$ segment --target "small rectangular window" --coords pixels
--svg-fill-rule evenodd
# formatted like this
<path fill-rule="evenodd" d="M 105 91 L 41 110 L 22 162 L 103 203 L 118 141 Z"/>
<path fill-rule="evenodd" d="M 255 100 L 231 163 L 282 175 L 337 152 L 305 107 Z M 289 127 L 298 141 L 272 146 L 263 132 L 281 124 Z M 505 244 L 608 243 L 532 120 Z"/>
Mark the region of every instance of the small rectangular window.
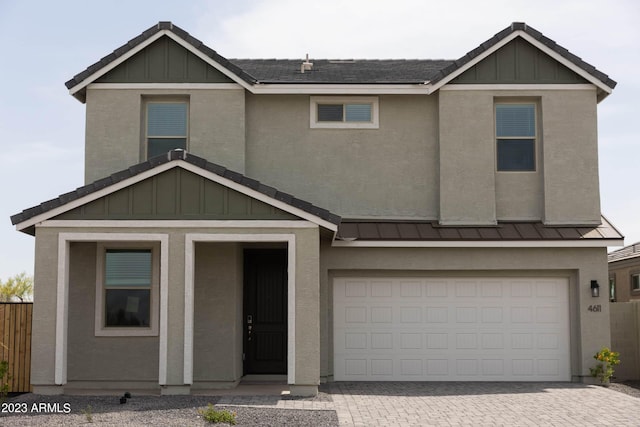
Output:
<path fill-rule="evenodd" d="M 536 171 L 536 123 L 535 104 L 496 104 L 496 135 L 497 171 Z"/>
<path fill-rule="evenodd" d="M 147 158 L 151 158 L 165 153 L 173 149 L 187 149 L 188 121 L 188 104 L 185 102 L 148 102 L 146 105 L 146 144 Z"/>
<path fill-rule="evenodd" d="M 631 290 L 634 292 L 640 292 L 640 273 L 636 274 L 632 274 L 631 277 Z"/>
<path fill-rule="evenodd" d="M 378 97 L 321 97 L 311 97 L 310 124 L 310 128 L 358 128 L 373 129 L 378 128 Z"/>

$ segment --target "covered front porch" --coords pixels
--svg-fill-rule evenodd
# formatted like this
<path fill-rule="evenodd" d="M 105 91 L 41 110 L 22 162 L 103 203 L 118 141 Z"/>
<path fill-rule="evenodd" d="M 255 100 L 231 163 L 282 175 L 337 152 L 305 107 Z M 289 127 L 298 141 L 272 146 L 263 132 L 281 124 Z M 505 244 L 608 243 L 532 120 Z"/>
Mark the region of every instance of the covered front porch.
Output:
<path fill-rule="evenodd" d="M 319 255 L 321 239 L 333 239 L 340 218 L 307 202 L 178 150 L 148 161 L 12 216 L 16 229 L 35 236 L 36 251 L 32 373 L 34 393 L 57 394 L 83 389 L 142 389 L 163 394 L 185 394 L 208 389 L 235 387 L 245 375 L 271 375 L 285 379 L 293 395 L 315 395 L 320 380 L 319 295 Z"/>

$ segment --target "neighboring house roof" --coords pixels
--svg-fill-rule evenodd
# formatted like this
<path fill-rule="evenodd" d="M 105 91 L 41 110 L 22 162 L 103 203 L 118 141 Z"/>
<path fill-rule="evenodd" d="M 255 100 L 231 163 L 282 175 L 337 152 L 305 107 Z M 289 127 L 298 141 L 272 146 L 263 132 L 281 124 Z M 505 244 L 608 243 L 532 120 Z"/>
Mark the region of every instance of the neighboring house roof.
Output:
<path fill-rule="evenodd" d="M 375 241 L 379 242 L 400 241 L 430 242 L 493 241 L 503 242 L 516 241 L 572 241 L 619 240 L 624 238 L 607 219 L 602 216 L 602 223 L 598 226 L 593 227 L 575 226 L 547 226 L 540 222 L 504 222 L 494 226 L 460 227 L 438 226 L 437 222 L 429 221 L 365 221 L 343 220 L 338 229 L 337 239 L 347 241 Z"/>
<path fill-rule="evenodd" d="M 640 258 L 640 242 L 638 242 L 633 244 L 614 251 L 608 254 L 608 262 L 610 263 L 623 260 L 634 258 Z"/>
<path fill-rule="evenodd" d="M 65 84 L 71 93 L 83 102 L 85 87 L 165 34 L 172 38 L 233 80 L 249 90 L 259 93 L 262 85 L 277 84 L 286 85 L 290 84 L 387 85 L 423 85 L 424 93 L 431 93 L 515 38 L 520 36 L 597 86 L 606 96 L 616 86 L 616 82 L 609 77 L 525 23 L 515 22 L 457 60 L 429 59 L 397 60 L 344 60 L 312 59 L 313 66 L 311 71 L 300 73 L 301 61 L 288 59 L 227 59 L 171 22 L 160 22 L 68 80 Z"/>
<path fill-rule="evenodd" d="M 155 157 L 106 177 L 36 206 L 24 210 L 20 213 L 11 216 L 11 221 L 19 230 L 32 234 L 35 223 L 51 218 L 73 208 L 80 202 L 93 200 L 90 196 L 111 187 L 115 191 L 118 184 L 144 174 L 171 162 L 176 161 L 183 161 L 198 168 L 202 171 L 211 173 L 237 184 L 248 190 L 252 190 L 272 200 L 284 204 L 291 213 L 305 213 L 313 219 L 331 229 L 336 230 L 341 218 L 325 209 L 320 208 L 310 203 L 283 192 L 214 163 L 181 150 L 172 150 L 166 154 Z"/>

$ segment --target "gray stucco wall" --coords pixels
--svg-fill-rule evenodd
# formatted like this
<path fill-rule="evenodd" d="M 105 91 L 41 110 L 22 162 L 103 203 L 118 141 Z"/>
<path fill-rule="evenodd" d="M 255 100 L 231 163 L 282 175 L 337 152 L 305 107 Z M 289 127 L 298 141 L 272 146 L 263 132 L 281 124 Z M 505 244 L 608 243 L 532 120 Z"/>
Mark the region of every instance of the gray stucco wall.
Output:
<path fill-rule="evenodd" d="M 574 380 L 590 380 L 589 367 L 593 366 L 592 356 L 604 345 L 610 345 L 609 304 L 606 294 L 594 299 L 590 294 L 590 280 L 597 280 L 603 288 L 607 282 L 607 261 L 606 248 L 339 248 L 331 247 L 328 241 L 323 241 L 321 249 L 320 283 L 321 289 L 321 377 L 325 379 L 333 376 L 333 278 L 347 276 L 434 276 L 438 277 L 479 276 L 534 276 L 565 277 L 569 279 L 569 301 L 571 352 L 571 370 Z M 602 312 L 587 311 L 590 304 L 601 304 Z"/>
<path fill-rule="evenodd" d="M 444 88 L 434 95 L 379 95 L 379 129 L 321 129 L 309 128 L 310 97 L 306 95 L 253 95 L 240 89 L 154 90 L 88 89 L 87 94 L 86 181 L 92 181 L 144 160 L 142 147 L 143 97 L 180 96 L 189 98 L 189 151 L 346 217 L 436 219 L 445 224 L 492 224 L 500 220 L 542 220 L 550 224 L 597 224 L 600 220 L 597 150 L 596 88 L 575 90 L 465 90 L 464 85 L 453 85 L 454 90 Z M 494 105 L 497 100 L 535 101 L 538 106 L 537 166 L 534 172 L 496 172 L 496 154 Z"/>
<path fill-rule="evenodd" d="M 596 88 L 580 90 L 530 90 L 524 91 L 502 90 L 442 90 L 439 95 L 440 149 L 440 221 L 446 224 L 491 224 L 498 220 L 541 220 L 549 224 L 598 224 L 600 220 L 599 185 L 598 178 Z M 499 100 L 534 102 L 538 105 L 537 167 L 535 172 L 497 172 L 495 158 L 496 154 L 494 106 Z"/>
<path fill-rule="evenodd" d="M 437 96 L 403 96 L 379 95 L 379 129 L 309 129 L 310 97 L 306 95 L 247 95 L 247 139 L 246 174 L 346 217 L 397 217 L 436 218 L 438 193 Z"/>
<path fill-rule="evenodd" d="M 242 270 L 242 247 L 236 243 L 197 243 L 195 250 L 194 345 L 193 377 L 195 382 L 201 381 L 218 382 L 233 382 L 239 380 L 242 375 L 242 291 L 243 287 Z"/>
<path fill-rule="evenodd" d="M 210 161 L 221 164 L 235 171 L 244 172 L 245 110 L 244 89 L 172 90 L 151 90 L 87 89 L 85 160 L 85 183 L 92 182 L 145 160 L 143 147 L 144 131 L 144 115 L 143 96 L 149 99 L 153 97 L 178 97 L 189 100 L 189 130 L 187 150 Z"/>

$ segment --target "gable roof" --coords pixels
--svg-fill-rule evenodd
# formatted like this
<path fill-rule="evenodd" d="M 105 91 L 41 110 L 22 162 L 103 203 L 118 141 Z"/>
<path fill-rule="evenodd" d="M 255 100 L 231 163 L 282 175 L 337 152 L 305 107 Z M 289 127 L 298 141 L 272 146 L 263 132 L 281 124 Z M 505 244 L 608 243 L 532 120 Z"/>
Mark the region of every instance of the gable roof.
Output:
<path fill-rule="evenodd" d="M 424 94 L 432 93 L 515 38 L 521 37 L 556 60 L 599 88 L 601 100 L 616 86 L 616 82 L 597 69 L 530 26 L 520 22 L 515 22 L 457 60 L 429 59 L 397 60 L 369 60 L 365 59 L 345 60 L 314 59 L 312 70 L 300 73 L 301 60 L 281 59 L 227 59 L 171 22 L 159 22 L 69 80 L 66 85 L 72 95 L 84 102 L 84 91 L 88 85 L 161 37 L 168 36 L 246 89 L 255 93 L 265 93 L 269 90 L 278 90 L 271 85 L 280 85 L 282 90 L 286 85 L 299 84 L 308 89 L 315 85 L 372 85 L 379 90 L 381 85 L 411 85 L 400 89 L 420 90 Z"/>
<path fill-rule="evenodd" d="M 640 257 L 640 241 L 633 244 L 614 251 L 608 254 L 608 261 L 609 263 L 628 259 Z"/>
<path fill-rule="evenodd" d="M 36 223 L 49 219 L 87 203 L 114 192 L 173 167 L 182 167 L 196 173 L 212 179 L 235 190 L 277 207 L 285 211 L 313 222 L 330 230 L 336 231 L 341 218 L 325 209 L 320 208 L 310 203 L 249 178 L 244 175 L 181 150 L 172 150 L 166 154 L 152 158 L 148 160 L 67 193 L 11 216 L 11 222 L 18 230 L 34 235 L 34 227 Z"/>

